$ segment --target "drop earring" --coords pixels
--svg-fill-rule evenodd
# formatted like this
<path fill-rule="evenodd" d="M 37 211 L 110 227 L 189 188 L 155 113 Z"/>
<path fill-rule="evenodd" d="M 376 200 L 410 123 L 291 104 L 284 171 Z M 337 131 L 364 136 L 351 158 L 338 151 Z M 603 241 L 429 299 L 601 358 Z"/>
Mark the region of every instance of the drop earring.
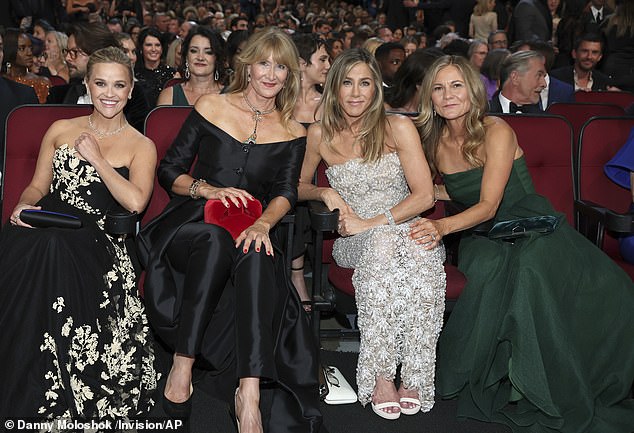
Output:
<path fill-rule="evenodd" d="M 215 81 L 219 81 L 219 73 L 217 69 L 216 68 L 214 75 L 214 79 Z"/>
<path fill-rule="evenodd" d="M 185 71 L 184 76 L 187 81 L 189 79 L 191 74 L 190 74 L 188 62 L 186 62 L 185 67 Z"/>

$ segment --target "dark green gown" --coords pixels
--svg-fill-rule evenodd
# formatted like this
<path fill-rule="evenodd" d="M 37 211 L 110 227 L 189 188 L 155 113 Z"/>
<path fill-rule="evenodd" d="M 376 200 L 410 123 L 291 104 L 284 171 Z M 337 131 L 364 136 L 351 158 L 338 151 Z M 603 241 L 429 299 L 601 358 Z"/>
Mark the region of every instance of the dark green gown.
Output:
<path fill-rule="evenodd" d="M 564 432 L 569 433 L 634 433 L 634 402 L 630 393 L 634 379 L 634 285 L 628 276 L 603 253 L 564 221 L 550 235 L 532 235 L 512 244 L 466 233 L 460 242 L 459 267 L 469 281 L 440 337 L 438 356 L 437 391 L 444 398 L 458 397 L 458 416 L 506 424 L 516 433 Z M 537 215 L 556 214 L 549 202 L 535 193 L 523 156 L 515 161 L 503 198 L 495 219 L 499 221 Z M 470 207 L 479 201 L 483 169 L 476 168 L 467 171 L 443 176 L 447 191 L 453 200 Z"/>

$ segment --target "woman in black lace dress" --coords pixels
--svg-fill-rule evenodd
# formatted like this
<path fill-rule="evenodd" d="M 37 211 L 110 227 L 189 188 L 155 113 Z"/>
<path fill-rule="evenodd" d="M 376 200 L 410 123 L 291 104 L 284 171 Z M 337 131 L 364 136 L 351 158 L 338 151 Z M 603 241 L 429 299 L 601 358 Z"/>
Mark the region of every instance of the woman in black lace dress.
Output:
<path fill-rule="evenodd" d="M 151 196 L 156 156 L 154 144 L 129 125 L 122 113 L 133 86 L 131 62 L 120 49 L 111 47 L 96 51 L 89 58 L 86 81 L 94 106 L 92 115 L 54 122 L 44 137 L 33 179 L 22 194 L 0 236 L 0 348 L 3 358 L 0 374 L 0 412 L 3 416 L 39 419 L 115 419 L 135 417 L 148 412 L 153 403 L 152 397 L 158 378 L 150 333 L 142 302 L 137 295 L 136 273 L 125 238 L 111 236 L 104 232 L 105 214 L 110 208 L 141 212 Z M 40 209 L 71 214 L 82 220 L 82 228 L 32 228 L 20 219 L 24 209 Z"/>

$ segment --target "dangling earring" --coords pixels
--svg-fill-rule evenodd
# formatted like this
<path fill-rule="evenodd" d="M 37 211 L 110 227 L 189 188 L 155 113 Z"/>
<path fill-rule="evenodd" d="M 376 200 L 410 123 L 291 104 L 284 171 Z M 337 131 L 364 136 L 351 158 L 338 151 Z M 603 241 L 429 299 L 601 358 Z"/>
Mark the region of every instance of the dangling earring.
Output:
<path fill-rule="evenodd" d="M 247 82 L 250 82 L 251 81 L 251 77 L 250 73 L 248 73 L 247 78 Z"/>
<path fill-rule="evenodd" d="M 190 77 L 190 74 L 188 62 L 187 61 L 185 67 L 185 71 L 184 76 L 187 81 Z"/>
<path fill-rule="evenodd" d="M 219 81 L 219 73 L 217 69 L 216 68 L 214 75 L 214 79 L 215 81 Z"/>

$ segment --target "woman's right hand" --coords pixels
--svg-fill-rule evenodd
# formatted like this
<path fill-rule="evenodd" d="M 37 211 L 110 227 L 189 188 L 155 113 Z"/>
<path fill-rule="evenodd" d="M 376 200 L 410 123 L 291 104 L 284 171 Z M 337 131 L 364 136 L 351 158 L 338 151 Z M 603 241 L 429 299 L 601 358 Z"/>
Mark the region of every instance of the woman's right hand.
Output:
<path fill-rule="evenodd" d="M 218 199 L 228 208 L 230 200 L 236 207 L 240 207 L 240 203 L 243 207 L 248 207 L 248 201 L 252 201 L 255 199 L 251 194 L 244 190 L 232 187 L 221 188 L 212 186 L 206 183 L 202 183 L 198 188 L 198 195 L 208 200 L 211 199 Z"/>
<path fill-rule="evenodd" d="M 342 198 L 337 191 L 332 188 L 327 188 L 321 195 L 321 199 L 331 212 L 336 209 L 339 209 L 340 214 L 345 214 L 354 212 L 349 206 Z"/>
<path fill-rule="evenodd" d="M 23 222 L 20 218 L 20 213 L 25 209 L 37 209 L 37 210 L 41 209 L 41 206 L 35 206 L 23 203 L 19 203 L 14 209 L 12 213 L 11 212 L 10 222 L 12 225 L 16 225 L 24 227 L 33 228 L 32 226 Z"/>

